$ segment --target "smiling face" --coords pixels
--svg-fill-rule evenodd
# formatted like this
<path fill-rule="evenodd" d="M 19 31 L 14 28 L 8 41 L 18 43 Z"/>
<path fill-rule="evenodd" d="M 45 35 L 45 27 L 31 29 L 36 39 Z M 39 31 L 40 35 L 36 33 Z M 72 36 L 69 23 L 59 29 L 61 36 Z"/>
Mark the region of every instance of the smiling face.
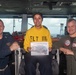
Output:
<path fill-rule="evenodd" d="M 71 34 L 71 36 L 76 34 L 76 21 L 73 20 L 67 23 L 67 30 L 69 34 L 70 36 Z"/>
<path fill-rule="evenodd" d="M 35 14 L 33 18 L 33 22 L 34 22 L 36 28 L 40 28 L 42 24 L 42 19 L 41 15 L 37 14 Z"/>

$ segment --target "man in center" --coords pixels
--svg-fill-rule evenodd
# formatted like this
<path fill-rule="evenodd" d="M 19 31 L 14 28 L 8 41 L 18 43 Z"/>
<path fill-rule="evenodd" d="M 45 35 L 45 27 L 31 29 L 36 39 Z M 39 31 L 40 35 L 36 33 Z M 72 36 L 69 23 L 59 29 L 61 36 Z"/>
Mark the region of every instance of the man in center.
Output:
<path fill-rule="evenodd" d="M 52 41 L 49 30 L 45 28 L 42 24 L 43 19 L 43 15 L 40 13 L 35 13 L 33 16 L 34 27 L 30 28 L 26 33 L 24 40 L 24 48 L 26 52 L 25 57 L 25 61 L 26 67 L 25 65 L 26 75 L 36 75 L 36 64 L 39 63 L 39 67 L 40 75 L 52 75 L 52 69 L 51 65 L 52 57 L 51 53 L 52 47 Z M 31 53 L 31 42 L 48 42 L 48 49 L 50 54 L 48 55 L 36 56 L 32 56 Z"/>

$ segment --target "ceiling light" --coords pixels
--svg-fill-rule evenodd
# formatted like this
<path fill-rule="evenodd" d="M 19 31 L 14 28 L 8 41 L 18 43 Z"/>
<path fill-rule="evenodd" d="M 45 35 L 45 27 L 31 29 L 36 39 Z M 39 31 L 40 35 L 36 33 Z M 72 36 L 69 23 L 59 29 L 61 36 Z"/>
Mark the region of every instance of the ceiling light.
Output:
<path fill-rule="evenodd" d="M 4 11 L 11 12 L 15 12 L 15 10 L 11 9 L 7 9 Z"/>
<path fill-rule="evenodd" d="M 72 2 L 71 6 L 72 5 L 76 5 L 76 2 Z"/>
<path fill-rule="evenodd" d="M 62 9 L 60 8 L 52 8 L 52 10 L 58 10 L 58 11 Z"/>

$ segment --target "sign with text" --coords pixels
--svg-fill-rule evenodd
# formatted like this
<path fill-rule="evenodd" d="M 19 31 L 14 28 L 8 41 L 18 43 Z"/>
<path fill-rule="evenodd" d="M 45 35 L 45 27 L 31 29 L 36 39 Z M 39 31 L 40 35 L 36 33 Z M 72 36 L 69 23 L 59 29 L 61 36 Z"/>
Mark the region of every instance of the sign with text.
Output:
<path fill-rule="evenodd" d="M 32 56 L 41 55 L 49 55 L 48 44 L 48 42 L 31 42 L 31 54 Z"/>

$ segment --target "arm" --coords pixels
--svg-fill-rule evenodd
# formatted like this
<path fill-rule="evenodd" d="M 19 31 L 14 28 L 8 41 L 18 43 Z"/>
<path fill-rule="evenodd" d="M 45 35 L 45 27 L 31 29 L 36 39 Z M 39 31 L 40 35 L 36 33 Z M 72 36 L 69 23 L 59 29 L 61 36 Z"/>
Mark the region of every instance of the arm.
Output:
<path fill-rule="evenodd" d="M 73 50 L 73 52 L 75 60 L 76 60 L 76 50 Z"/>
<path fill-rule="evenodd" d="M 23 45 L 25 51 L 28 52 L 31 50 L 30 43 L 29 34 L 27 32 L 24 38 L 24 45 L 23 43 L 24 47 Z"/>
<path fill-rule="evenodd" d="M 60 45 L 58 46 L 60 51 L 67 55 L 74 55 L 73 51 L 67 48 L 64 48 L 64 38 L 61 38 L 58 43 Z"/>
<path fill-rule="evenodd" d="M 48 32 L 48 37 L 49 47 L 49 51 L 53 50 L 52 49 L 52 39 L 50 35 L 50 32 Z"/>
<path fill-rule="evenodd" d="M 60 50 L 61 51 L 65 54 L 68 55 L 74 55 L 74 52 L 71 50 L 64 48 L 61 47 Z"/>
<path fill-rule="evenodd" d="M 11 53 L 11 51 L 9 47 L 8 46 L 4 46 L 0 51 L 0 58 L 4 58 Z"/>
<path fill-rule="evenodd" d="M 12 37 L 13 36 L 10 36 L 7 38 L 4 37 L 2 42 L 2 46 L 0 50 L 0 58 L 4 58 L 8 55 L 12 53 L 10 52 L 13 51 L 17 49 L 19 47 L 18 43 L 15 43 Z"/>

